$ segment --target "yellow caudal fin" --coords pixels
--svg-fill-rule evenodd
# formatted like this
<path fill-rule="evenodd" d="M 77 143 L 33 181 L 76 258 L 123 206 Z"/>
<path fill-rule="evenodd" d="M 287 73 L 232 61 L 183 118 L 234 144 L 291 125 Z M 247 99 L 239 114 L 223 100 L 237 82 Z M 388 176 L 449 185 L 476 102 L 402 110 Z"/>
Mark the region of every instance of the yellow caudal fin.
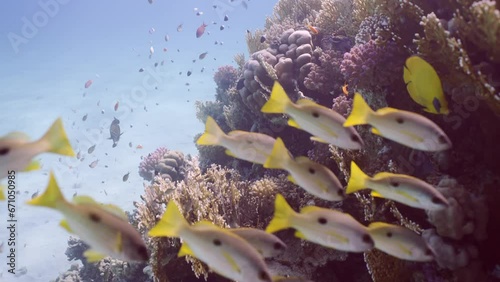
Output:
<path fill-rule="evenodd" d="M 266 168 L 282 169 L 286 170 L 288 165 L 289 161 L 291 161 L 291 157 L 281 138 L 278 137 L 275 142 L 271 153 L 268 157 L 266 161 L 263 166 Z"/>
<path fill-rule="evenodd" d="M 266 233 L 273 233 L 290 227 L 290 218 L 296 213 L 290 206 L 285 199 L 281 194 L 277 194 L 275 201 L 275 208 L 274 217 L 266 228 Z"/>
<path fill-rule="evenodd" d="M 285 91 L 279 82 L 275 81 L 269 100 L 265 103 L 261 109 L 261 112 L 266 113 L 285 113 L 288 106 L 292 103 Z"/>
<path fill-rule="evenodd" d="M 350 114 L 346 120 L 343 125 L 345 127 L 362 124 L 367 124 L 368 122 L 369 117 L 373 114 L 373 111 L 359 93 L 355 93 L 354 97 L 352 110 Z"/>
<path fill-rule="evenodd" d="M 45 191 L 42 195 L 39 196 L 28 201 L 27 204 L 38 206 L 42 206 L 57 209 L 57 205 L 66 201 L 58 185 L 53 172 L 51 170 L 49 178 L 49 182 Z"/>
<path fill-rule="evenodd" d="M 185 220 L 185 219 L 174 201 L 170 200 L 163 215 L 161 219 L 149 232 L 149 236 L 158 237 L 179 237 L 179 232 L 184 228 L 190 224 Z"/>
<path fill-rule="evenodd" d="M 196 143 L 199 145 L 220 145 L 220 144 L 222 140 L 225 136 L 226 135 L 211 116 L 208 116 L 206 122 L 205 128 L 205 132 L 200 136 Z"/>
<path fill-rule="evenodd" d="M 354 193 L 354 192 L 367 188 L 365 184 L 367 179 L 369 178 L 357 165 L 354 161 L 351 161 L 351 174 L 348 183 L 346 191 L 346 194 Z"/>
<path fill-rule="evenodd" d="M 3 190 L 4 192 L 4 186 L 0 185 L 0 201 L 2 201 L 6 199 Z"/>
<path fill-rule="evenodd" d="M 42 140 L 48 142 L 49 146 L 48 152 L 54 153 L 67 156 L 75 156 L 74 151 L 70 143 L 63 126 L 62 119 L 58 118 L 52 125 L 49 129 L 41 139 Z"/>

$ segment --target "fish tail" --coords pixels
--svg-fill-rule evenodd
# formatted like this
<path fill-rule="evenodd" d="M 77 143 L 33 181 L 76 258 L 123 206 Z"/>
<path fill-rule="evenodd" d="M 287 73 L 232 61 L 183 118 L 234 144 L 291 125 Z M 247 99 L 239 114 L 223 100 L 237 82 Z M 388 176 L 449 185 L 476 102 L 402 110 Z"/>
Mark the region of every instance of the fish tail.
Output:
<path fill-rule="evenodd" d="M 261 112 L 266 113 L 286 113 L 288 106 L 292 103 L 285 91 L 279 82 L 275 81 L 269 100 L 265 103 L 261 109 Z"/>
<path fill-rule="evenodd" d="M 183 216 L 175 202 L 172 200 L 170 200 L 162 217 L 158 223 L 149 231 L 148 235 L 155 237 L 179 237 L 180 231 L 184 228 L 189 225 Z"/>
<path fill-rule="evenodd" d="M 285 169 L 286 169 L 287 164 L 291 159 L 291 158 L 287 149 L 281 138 L 278 137 L 275 142 L 271 153 L 268 157 L 266 161 L 263 166 L 266 168 Z"/>
<path fill-rule="evenodd" d="M 49 182 L 44 193 L 38 197 L 34 198 L 26 203 L 30 205 L 41 206 L 57 209 L 57 204 L 66 201 L 55 178 L 53 171 L 50 171 Z"/>
<path fill-rule="evenodd" d="M 52 125 L 42 138 L 41 140 L 48 142 L 49 146 L 48 152 L 50 152 L 62 155 L 71 156 L 75 156 L 73 149 L 69 141 L 63 126 L 62 119 L 58 118 Z"/>
<path fill-rule="evenodd" d="M 348 183 L 346 191 L 347 194 L 353 193 L 360 190 L 365 189 L 366 187 L 365 183 L 369 176 L 364 173 L 358 166 L 354 161 L 351 161 L 351 174 Z"/>
<path fill-rule="evenodd" d="M 356 125 L 364 124 L 368 123 L 368 122 L 369 117 L 373 114 L 373 111 L 363 98 L 360 93 L 355 93 L 352 109 L 351 113 L 342 126 L 346 127 Z"/>
<path fill-rule="evenodd" d="M 224 138 L 225 134 L 215 121 L 211 116 L 208 116 L 206 122 L 205 128 L 205 132 L 200 136 L 196 143 L 199 145 L 219 145 L 223 138 Z"/>
<path fill-rule="evenodd" d="M 290 221 L 291 217 L 296 213 L 290 206 L 285 199 L 281 194 L 277 194 L 275 202 L 275 210 L 274 217 L 266 228 L 266 233 L 273 233 L 283 229 L 289 228 L 291 225 Z"/>

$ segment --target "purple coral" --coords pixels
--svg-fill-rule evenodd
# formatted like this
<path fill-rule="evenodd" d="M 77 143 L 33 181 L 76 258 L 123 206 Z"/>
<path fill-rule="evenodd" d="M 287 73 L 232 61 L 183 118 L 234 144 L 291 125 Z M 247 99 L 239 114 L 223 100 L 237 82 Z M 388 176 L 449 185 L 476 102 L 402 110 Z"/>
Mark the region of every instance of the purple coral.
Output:
<path fill-rule="evenodd" d="M 380 90 L 391 85 L 398 80 L 402 80 L 402 76 L 404 61 L 406 57 L 406 52 L 400 49 L 395 42 L 389 41 L 383 44 L 377 44 L 373 39 L 366 43 L 358 45 L 352 48 L 349 53 L 345 53 L 341 65 L 341 72 L 352 89 L 357 88 L 362 88 L 372 90 Z"/>
<path fill-rule="evenodd" d="M 142 160 L 139 166 L 139 175 L 145 179 L 145 180 L 150 181 L 154 178 L 155 170 L 156 166 L 168 151 L 169 150 L 164 147 L 159 147 L 152 153 L 148 154 L 148 156 L 142 159 Z"/>
<path fill-rule="evenodd" d="M 214 75 L 214 80 L 218 87 L 224 90 L 226 90 L 234 84 L 236 83 L 238 76 L 238 71 L 235 67 L 228 65 L 224 65 L 226 66 L 220 66 Z"/>
<path fill-rule="evenodd" d="M 339 96 L 333 99 L 333 102 L 332 109 L 341 115 L 345 117 L 349 115 L 351 111 L 352 99 L 351 99 L 344 95 L 339 95 Z"/>
<path fill-rule="evenodd" d="M 318 64 L 313 64 L 309 73 L 304 80 L 304 85 L 307 89 L 317 91 L 323 94 L 333 94 L 340 93 L 344 80 L 344 78 L 340 71 L 340 67 L 342 62 L 343 57 L 341 52 L 333 50 L 326 50 L 320 55 Z"/>

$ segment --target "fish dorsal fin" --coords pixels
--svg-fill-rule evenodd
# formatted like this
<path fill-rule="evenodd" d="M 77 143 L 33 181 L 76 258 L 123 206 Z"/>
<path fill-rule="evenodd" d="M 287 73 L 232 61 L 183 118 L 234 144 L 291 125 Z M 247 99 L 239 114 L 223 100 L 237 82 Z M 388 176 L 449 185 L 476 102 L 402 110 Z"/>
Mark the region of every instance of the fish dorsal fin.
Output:
<path fill-rule="evenodd" d="M 324 209 L 314 206 L 306 206 L 302 208 L 301 207 L 300 213 L 307 213 L 319 211 Z"/>
<path fill-rule="evenodd" d="M 87 261 L 92 263 L 93 262 L 97 262 L 105 258 L 107 256 L 103 254 L 96 251 L 92 249 L 90 249 L 84 252 L 84 256 L 86 257 Z"/>
<path fill-rule="evenodd" d="M 195 257 L 193 256 L 195 256 L 191 248 L 185 243 L 183 243 L 178 253 L 178 257 L 182 257 L 188 255 Z"/>
<path fill-rule="evenodd" d="M 369 229 L 373 229 L 384 228 L 390 227 L 393 225 L 383 222 L 373 222 L 371 223 L 370 223 L 368 227 Z"/>
<path fill-rule="evenodd" d="M 382 108 L 376 111 L 377 114 L 384 115 L 392 113 L 397 113 L 399 110 L 389 107 L 385 107 L 383 108 Z"/>
<path fill-rule="evenodd" d="M 222 253 L 224 257 L 229 263 L 232 269 L 236 272 L 241 273 L 241 270 L 236 261 L 231 255 L 230 253 L 223 251 Z"/>
<path fill-rule="evenodd" d="M 377 173 L 373 176 L 373 180 L 376 181 L 376 180 L 380 180 L 397 176 L 401 176 L 393 173 L 385 172 L 378 172 L 380 173 Z"/>
<path fill-rule="evenodd" d="M 296 103 L 297 105 L 308 106 L 319 106 L 318 104 L 311 100 L 307 99 L 300 99 L 299 100 L 298 99 Z"/>
<path fill-rule="evenodd" d="M 225 152 L 228 156 L 235 157 L 236 157 L 235 154 L 233 154 L 230 150 L 226 149 Z"/>
<path fill-rule="evenodd" d="M 89 196 L 83 195 L 78 195 L 73 197 L 73 202 L 76 204 L 91 204 L 98 205 L 98 204 L 94 199 Z"/>
<path fill-rule="evenodd" d="M 305 240 L 306 238 L 306 237 L 302 232 L 298 231 L 296 231 L 295 234 L 296 237 L 299 238 L 300 238 Z"/>
<path fill-rule="evenodd" d="M 375 197 L 381 198 L 385 198 L 383 195 L 376 191 L 373 191 L 372 189 L 371 194 L 374 198 Z"/>
<path fill-rule="evenodd" d="M 121 253 L 123 250 L 123 240 L 122 233 L 120 232 L 118 232 L 116 238 L 116 242 L 114 248 L 115 246 L 114 250 L 118 253 Z"/>
<path fill-rule="evenodd" d="M 328 144 L 330 142 L 323 140 L 325 139 L 319 138 L 321 137 L 312 136 L 311 135 L 310 140 L 322 143 L 324 143 Z"/>
<path fill-rule="evenodd" d="M 289 124 L 287 125 L 300 129 L 302 128 L 296 123 L 296 121 L 290 118 L 287 123 Z"/>
<path fill-rule="evenodd" d="M 14 140 L 24 142 L 28 142 L 30 141 L 30 137 L 26 134 L 22 132 L 16 131 L 14 131 L 2 137 L 1 139 Z"/>
<path fill-rule="evenodd" d="M 295 179 L 294 179 L 292 175 L 288 175 L 287 178 L 289 181 L 297 185 L 297 183 Z"/>
<path fill-rule="evenodd" d="M 66 219 L 64 219 L 60 221 L 59 225 L 70 233 L 74 233 L 70 227 Z"/>

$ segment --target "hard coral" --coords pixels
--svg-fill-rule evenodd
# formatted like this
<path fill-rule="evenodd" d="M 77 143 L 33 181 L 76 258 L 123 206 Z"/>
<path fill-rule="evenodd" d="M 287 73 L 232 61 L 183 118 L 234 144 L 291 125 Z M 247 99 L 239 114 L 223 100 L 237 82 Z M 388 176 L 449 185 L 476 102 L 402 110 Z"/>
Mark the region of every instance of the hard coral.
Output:
<path fill-rule="evenodd" d="M 235 67 L 228 65 L 224 65 L 226 66 L 220 66 L 214 75 L 214 80 L 217 86 L 223 90 L 227 90 L 230 87 L 235 84 L 238 78 L 238 71 Z"/>
<path fill-rule="evenodd" d="M 322 94 L 327 95 L 334 95 L 342 92 L 341 88 L 344 83 L 344 77 L 340 71 L 340 67 L 343 59 L 343 53 L 333 50 L 326 50 L 321 53 L 318 63 L 311 66 L 309 74 L 304 78 L 304 85 L 307 89 L 317 91 Z"/>
<path fill-rule="evenodd" d="M 158 147 L 154 152 L 149 154 L 144 158 L 142 160 L 139 166 L 139 175 L 145 179 L 145 180 L 150 181 L 153 179 L 154 175 L 155 168 L 156 166 L 163 157 L 164 155 L 168 150 L 164 147 Z"/>
<path fill-rule="evenodd" d="M 159 175 L 164 178 L 168 178 L 175 181 L 179 180 L 183 178 L 185 161 L 184 156 L 181 152 L 169 150 L 163 147 L 160 147 L 143 159 L 139 166 L 139 174 L 146 180 L 151 181 L 155 176 Z"/>
<path fill-rule="evenodd" d="M 364 44 L 354 46 L 349 53 L 345 53 L 341 65 L 341 71 L 351 88 L 357 88 L 368 89 L 374 91 L 380 91 L 387 87 L 391 86 L 397 81 L 401 81 L 403 70 L 403 66 L 407 55 L 405 51 L 401 50 L 395 42 L 389 41 L 382 44 L 377 44 L 373 39 Z"/>

